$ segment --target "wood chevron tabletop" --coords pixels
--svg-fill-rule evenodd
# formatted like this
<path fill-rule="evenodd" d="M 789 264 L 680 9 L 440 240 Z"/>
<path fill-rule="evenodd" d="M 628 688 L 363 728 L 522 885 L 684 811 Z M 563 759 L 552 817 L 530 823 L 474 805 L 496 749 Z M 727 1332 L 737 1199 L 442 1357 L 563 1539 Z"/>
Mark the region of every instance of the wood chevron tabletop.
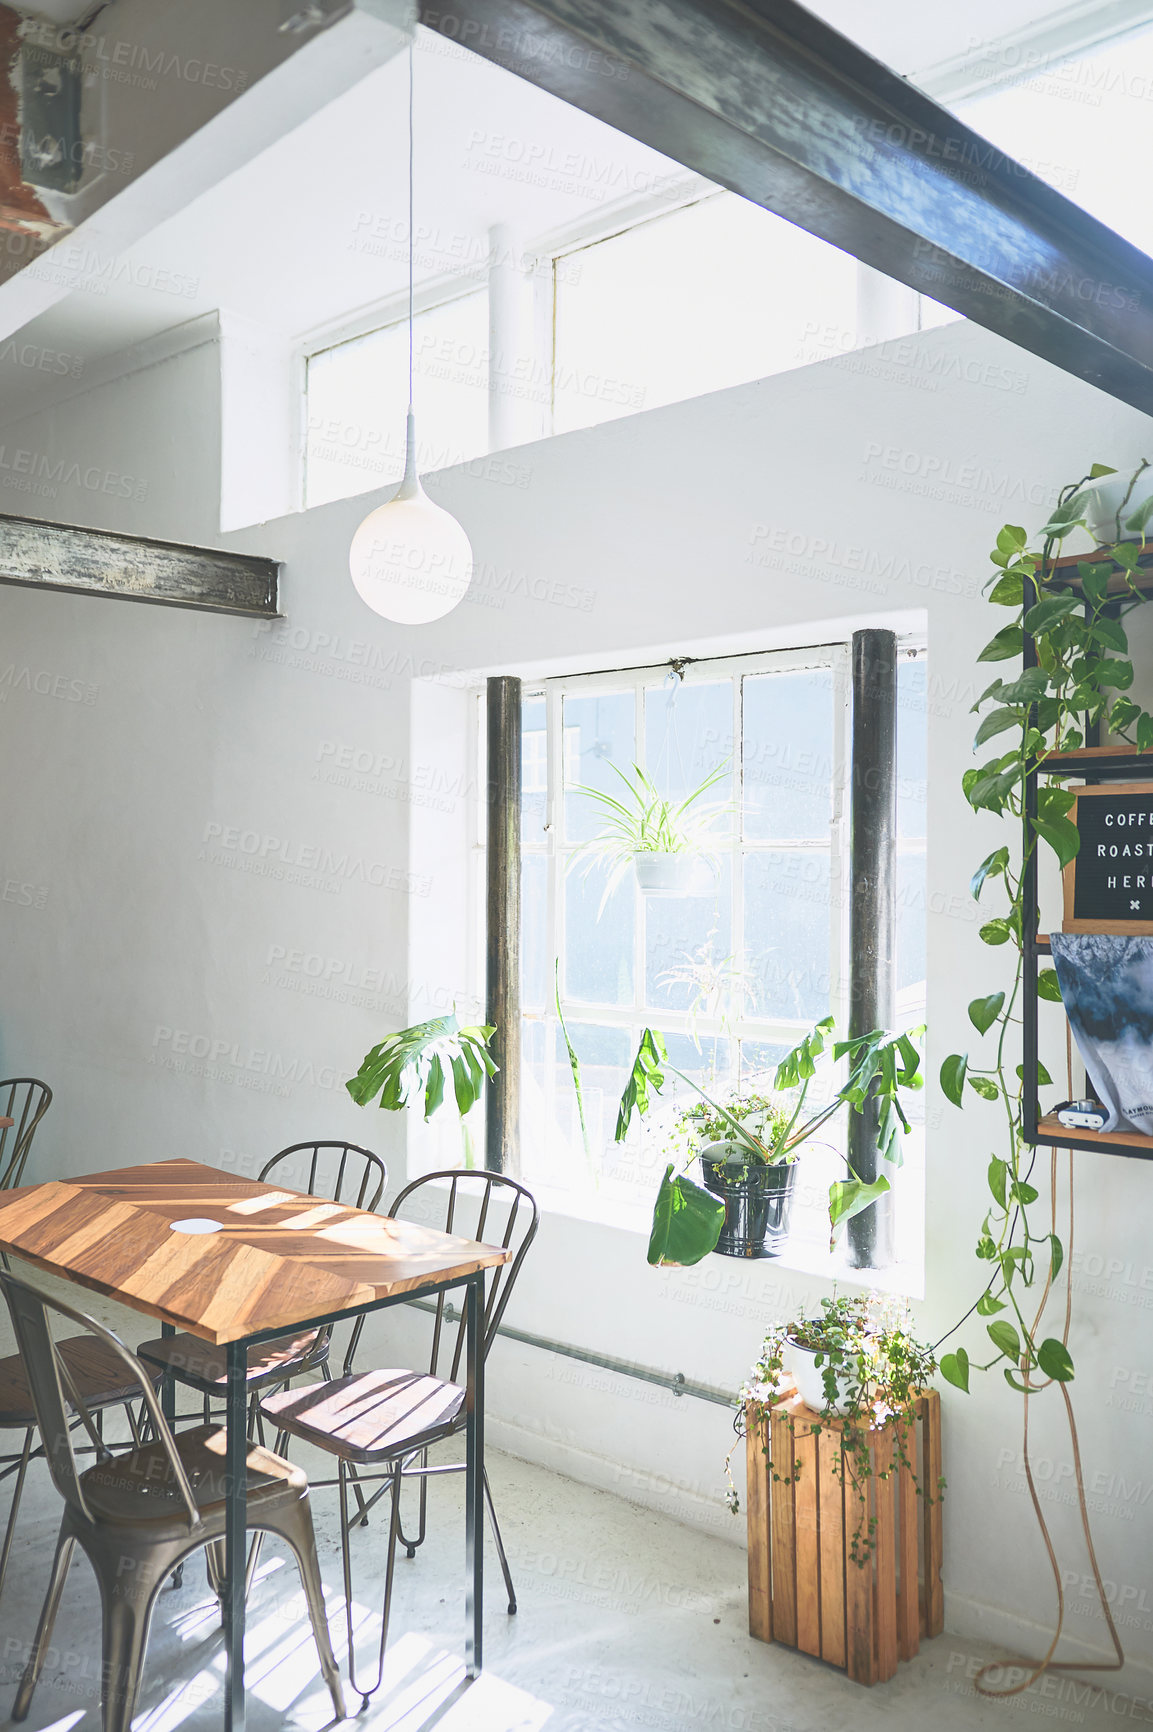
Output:
<path fill-rule="evenodd" d="M 188 1160 L 175 1159 L 67 1180 L 53 1181 L 0 1193 L 0 1249 L 219 1345 L 260 1331 L 285 1328 L 508 1261 L 510 1252 L 408 1221 L 397 1221 L 306 1194 L 256 1182 Z"/>

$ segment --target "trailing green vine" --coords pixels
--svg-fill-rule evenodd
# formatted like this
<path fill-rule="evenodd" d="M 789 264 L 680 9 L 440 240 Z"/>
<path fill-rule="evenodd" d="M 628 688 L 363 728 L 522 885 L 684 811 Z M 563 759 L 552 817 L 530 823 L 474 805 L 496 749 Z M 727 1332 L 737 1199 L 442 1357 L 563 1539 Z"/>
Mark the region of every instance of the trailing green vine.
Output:
<path fill-rule="evenodd" d="M 992 1155 L 986 1175 L 992 1203 L 982 1223 L 975 1254 L 988 1268 L 988 1281 L 974 1309 L 985 1321 L 992 1357 L 973 1367 L 963 1346 L 943 1356 L 939 1368 L 948 1382 L 967 1391 L 971 1369 L 989 1370 L 1004 1362 L 1004 1375 L 1014 1390 L 1033 1394 L 1045 1381 L 1069 1382 L 1075 1373 L 1066 1340 L 1039 1334 L 1044 1297 L 1061 1270 L 1066 1252 L 1052 1220 L 1040 1231 L 1031 1211 L 1040 1199 L 1033 1177 L 1036 1150 L 1023 1140 L 1022 1102 L 1026 1080 L 1017 1056 L 1025 938 L 1023 890 L 1028 863 L 1042 843 L 1064 868 L 1077 854 L 1079 835 L 1068 815 L 1076 796 L 1055 772 L 1038 784 L 1035 812 L 1026 811 L 1026 778 L 1056 751 L 1082 747 L 1089 727 L 1133 744 L 1140 750 L 1153 749 L 1153 716 L 1125 695 L 1134 678 L 1123 617 L 1146 600 L 1135 582 L 1153 497 L 1133 513 L 1127 507 L 1144 462 L 1132 477 L 1116 516 L 1117 541 L 1096 541 L 1097 555 L 1076 565 L 1077 591 L 1067 588 L 1069 568 L 1052 569 L 1066 538 L 1076 529 L 1087 529 L 1088 484 L 1114 472 L 1101 464 L 1063 490 L 1041 537 L 1041 551 L 1029 551 L 1025 529 L 1006 524 L 997 535 L 988 602 L 1013 614 L 977 658 L 987 664 L 1021 660 L 1030 638 L 1036 661 L 1008 679 L 996 678 L 972 707 L 981 716 L 974 747 L 1005 736 L 1009 748 L 963 775 L 963 791 L 971 810 L 1008 817 L 1019 824 L 1019 850 L 1002 844 L 983 859 L 970 881 L 975 900 L 996 887 L 1005 905 L 980 926 L 981 941 L 994 948 L 1013 944 L 1017 957 L 1011 986 L 972 1000 L 968 1019 L 984 1042 L 982 1063 L 971 1064 L 967 1053 L 952 1053 L 941 1066 L 941 1085 L 952 1104 L 962 1107 L 966 1088 L 1000 1106 L 1004 1121 L 1003 1153 Z M 1056 972 L 1046 968 L 1037 975 L 1040 998 L 1061 1002 Z M 1027 1293 L 1042 1279 L 1042 1302 L 1030 1319 Z M 1040 1086 L 1053 1080 L 1038 1064 Z M 1119 539 L 1125 531 L 1140 541 Z"/>
<path fill-rule="evenodd" d="M 726 1459 L 727 1503 L 734 1514 L 740 1509 L 739 1496 L 731 1471 L 732 1454 L 754 1424 L 772 1481 L 792 1485 L 801 1472 L 800 1463 L 774 1461 L 770 1420 L 772 1410 L 792 1386 L 788 1352 L 798 1347 L 812 1352 L 824 1392 L 823 1422 L 810 1427 L 815 1436 L 828 1428 L 837 1441 L 830 1465 L 855 1504 L 856 1518 L 847 1524 L 848 1560 L 861 1569 L 868 1565 L 875 1550 L 877 1517 L 870 1512 L 869 1481 L 873 1477 L 878 1437 L 884 1432 L 891 1441 L 890 1463 L 876 1468 L 876 1477 L 887 1481 L 903 1466 L 926 1504 L 941 1500 L 946 1485 L 942 1478 L 931 1488 L 917 1476 L 916 1451 L 909 1448 L 918 1397 L 928 1388 L 937 1367 L 933 1351 L 912 1336 L 907 1303 L 883 1295 L 836 1295 L 821 1298 L 819 1313 L 800 1313 L 793 1321 L 774 1324 L 767 1331 L 758 1363 L 741 1391 L 734 1429 L 738 1440 Z"/>

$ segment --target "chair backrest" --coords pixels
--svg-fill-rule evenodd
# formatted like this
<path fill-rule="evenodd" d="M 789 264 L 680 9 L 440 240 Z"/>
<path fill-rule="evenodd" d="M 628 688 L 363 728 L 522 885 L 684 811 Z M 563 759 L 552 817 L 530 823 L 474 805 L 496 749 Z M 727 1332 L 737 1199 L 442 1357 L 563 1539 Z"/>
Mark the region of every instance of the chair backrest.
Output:
<path fill-rule="evenodd" d="M 19 1186 L 35 1131 L 52 1099 L 52 1091 L 46 1084 L 34 1078 L 11 1078 L 0 1080 L 0 1117 L 10 1118 L 14 1121 L 11 1127 L 0 1128 L 0 1191 Z"/>
<path fill-rule="evenodd" d="M 483 1351 L 487 1357 L 526 1255 L 539 1226 L 539 1208 L 533 1195 L 523 1184 L 504 1175 L 482 1170 L 461 1169 L 433 1172 L 408 1183 L 395 1198 L 387 1213 L 394 1218 L 411 1220 L 513 1251 L 511 1261 L 486 1271 Z M 465 1344 L 465 1311 L 454 1321 L 446 1318 L 446 1304 L 452 1297 L 442 1292 L 436 1299 L 429 1368 L 431 1375 L 457 1381 Z M 350 1369 L 364 1318 L 352 1333 L 345 1369 Z"/>
<path fill-rule="evenodd" d="M 387 1182 L 387 1167 L 373 1151 L 340 1141 L 315 1141 L 291 1145 L 272 1157 L 259 1174 L 261 1182 L 269 1182 L 273 1175 L 280 1183 L 317 1195 L 324 1195 L 345 1206 L 372 1211 L 377 1208 Z"/>
<path fill-rule="evenodd" d="M 116 1335 L 85 1314 L 27 1285 L 9 1272 L 0 1270 L 0 1280 L 9 1308 L 45 1454 L 55 1487 L 68 1505 L 90 1522 L 94 1520 L 85 1500 L 73 1444 L 69 1406 L 79 1418 L 99 1456 L 108 1459 L 111 1453 L 106 1449 L 54 1341 L 49 1321 L 50 1311 L 85 1329 L 118 1355 L 130 1376 L 138 1383 L 156 1437 L 166 1451 L 170 1476 L 185 1504 L 190 1529 L 201 1521 L 198 1508 L 147 1370 Z"/>
<path fill-rule="evenodd" d="M 271 1158 L 259 1174 L 261 1182 L 279 1182 L 297 1190 L 328 1197 L 336 1203 L 370 1211 L 376 1210 L 387 1182 L 387 1169 L 380 1157 L 365 1148 L 335 1139 L 292 1144 Z M 301 1370 L 310 1370 L 326 1356 L 333 1331 L 332 1324 L 317 1330 L 314 1344 Z"/>

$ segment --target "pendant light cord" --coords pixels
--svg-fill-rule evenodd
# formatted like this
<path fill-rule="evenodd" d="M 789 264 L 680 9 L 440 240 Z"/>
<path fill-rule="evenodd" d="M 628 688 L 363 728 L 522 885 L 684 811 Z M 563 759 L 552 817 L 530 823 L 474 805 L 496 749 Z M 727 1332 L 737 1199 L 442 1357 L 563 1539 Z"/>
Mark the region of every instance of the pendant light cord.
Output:
<path fill-rule="evenodd" d="M 414 59 L 415 30 L 408 46 L 408 401 L 406 421 L 404 471 L 397 498 L 408 498 L 419 492 L 416 459 L 414 412 L 413 404 L 414 388 L 414 156 Z"/>
<path fill-rule="evenodd" d="M 413 405 L 414 344 L 413 339 L 414 294 L 414 39 L 410 39 L 408 54 L 408 224 L 409 231 L 408 242 L 408 413 L 412 415 Z"/>

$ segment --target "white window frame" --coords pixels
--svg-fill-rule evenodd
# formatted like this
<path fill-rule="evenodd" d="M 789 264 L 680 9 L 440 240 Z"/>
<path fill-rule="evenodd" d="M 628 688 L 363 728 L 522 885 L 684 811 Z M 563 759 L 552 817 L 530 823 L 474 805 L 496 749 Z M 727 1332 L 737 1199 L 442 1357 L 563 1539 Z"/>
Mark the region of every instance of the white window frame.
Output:
<path fill-rule="evenodd" d="M 742 677 L 755 673 L 829 667 L 834 673 L 833 799 L 828 842 L 830 860 L 829 1009 L 842 1026 L 847 1006 L 848 909 L 847 886 L 849 721 L 851 693 L 850 645 L 837 643 L 691 660 L 684 667 L 686 685 L 733 679 L 733 761 L 734 799 L 741 793 Z M 543 696 L 547 707 L 549 783 L 546 814 L 550 840 L 542 845 L 529 842 L 523 852 L 548 855 L 548 916 L 550 937 L 563 943 L 564 863 L 579 844 L 552 840 L 560 837 L 564 794 L 562 717 L 564 696 L 633 689 L 638 761 L 644 762 L 644 693 L 668 673 L 669 663 L 656 662 L 635 667 L 523 682 L 523 700 Z M 630 1006 L 605 1006 L 561 999 L 566 1021 L 628 1029 L 633 1048 L 643 1026 L 652 1025 L 669 1035 L 690 1034 L 693 1024 L 688 1012 L 644 1007 L 644 917 L 642 911 L 634 935 L 634 1000 Z M 544 1205 L 559 1213 L 645 1228 L 652 1197 L 638 1195 L 634 1204 L 602 1201 L 593 1185 L 560 1192 L 528 1174 Z M 479 798 L 472 832 L 473 886 L 470 898 L 474 995 L 483 1003 L 485 814 Z M 744 1013 L 744 1006 L 722 1035 L 731 1042 L 758 1041 L 792 1046 L 812 1023 Z M 777 852 L 825 844 L 824 836 L 791 842 L 744 840 L 735 827 L 725 846 L 731 857 L 735 951 L 743 913 L 741 855 L 753 851 Z M 551 1123 L 557 1065 L 565 1059 L 554 1006 L 542 1010 L 522 1011 L 522 1020 L 543 1023 L 549 1031 L 551 1061 L 545 1064 L 546 1115 Z M 480 691 L 472 708 L 474 724 L 473 763 L 484 765 L 484 691 Z M 694 1024 L 702 1042 L 721 1031 L 719 1021 L 698 1015 Z M 479 773 L 476 786 L 485 786 L 484 773 Z"/>
<path fill-rule="evenodd" d="M 849 648 L 844 643 L 688 662 L 684 669 L 684 686 L 733 680 L 733 799 L 742 803 L 743 678 L 760 673 L 831 668 L 834 694 L 833 806 L 828 841 L 830 857 L 830 917 L 829 974 L 832 985 L 830 1012 L 843 1021 L 848 932 L 847 909 L 841 890 L 847 878 L 847 764 L 850 685 Z M 544 695 L 546 706 L 548 768 L 547 819 L 549 841 L 522 845 L 525 854 L 543 854 L 548 860 L 548 926 L 553 955 L 564 956 L 564 886 L 569 860 L 580 844 L 563 837 L 564 778 L 562 719 L 564 698 L 599 691 L 633 691 L 636 762 L 645 763 L 645 695 L 669 669 L 659 663 L 649 667 L 558 678 L 523 687 L 525 700 Z M 694 1024 L 688 1012 L 645 1006 L 645 899 L 640 897 L 634 935 L 634 1000 L 631 1006 L 610 1006 L 561 998 L 566 1020 L 629 1028 L 637 1037 L 645 1025 L 658 1025 L 667 1034 L 689 1034 Z M 742 856 L 752 852 L 779 853 L 826 845 L 824 836 L 788 842 L 744 839 L 735 824 L 725 848 L 731 863 L 732 948 L 741 955 L 744 937 Z M 792 1044 L 809 1028 L 809 1023 L 747 1014 L 743 1005 L 730 1024 L 726 1038 Z M 722 1034 L 719 1020 L 698 1015 L 694 1025 L 702 1039 Z M 545 1010 L 543 1020 L 555 1022 L 555 1010 Z"/>
<path fill-rule="evenodd" d="M 298 407 L 295 435 L 294 484 L 297 510 L 307 510 L 309 405 L 308 380 L 310 363 L 329 351 L 405 324 L 409 315 L 407 289 L 359 310 L 354 314 L 311 331 L 295 351 L 293 359 L 293 395 Z M 414 289 L 413 306 L 414 319 L 488 287 L 488 267 L 473 267 L 427 281 Z M 403 426 L 404 405 L 398 405 L 399 424 Z"/>
<path fill-rule="evenodd" d="M 646 194 L 613 201 L 587 216 L 525 241 L 523 257 L 533 276 L 531 327 L 521 334 L 534 366 L 548 382 L 548 400 L 541 437 L 554 434 L 558 274 L 585 251 L 643 226 L 729 193 L 727 189 L 688 171 Z M 403 323 L 407 316 L 407 293 L 397 293 L 312 330 L 298 343 L 292 355 L 294 401 L 297 407 L 294 434 L 294 509 L 304 510 L 307 493 L 308 367 L 313 359 L 329 350 Z M 489 285 L 488 263 L 474 263 L 416 285 L 413 312 L 418 315 L 447 305 Z M 921 327 L 924 297 L 918 297 L 917 328 Z M 829 357 L 852 350 L 832 351 Z"/>
<path fill-rule="evenodd" d="M 830 829 L 829 1012 L 844 1029 L 848 1009 L 851 702 L 851 646 L 844 641 L 692 660 L 685 665 L 685 684 L 733 678 L 734 798 L 739 797 L 743 755 L 739 749 L 743 675 L 824 667 L 833 669 L 834 730 Z M 669 662 L 523 682 L 523 699 L 545 698 L 549 779 L 546 806 L 549 841 L 522 840 L 523 852 L 548 856 L 548 924 L 553 943 L 564 941 L 564 863 L 579 844 L 563 838 L 563 700 L 567 694 L 634 690 L 637 761 L 644 763 L 644 694 L 669 670 Z M 640 1029 L 648 1023 L 667 1035 L 690 1035 L 693 1024 L 688 1011 L 644 1007 L 644 913 L 640 913 L 634 937 L 634 1000 L 631 1006 L 605 1006 L 561 999 L 566 1021 L 629 1030 L 630 1058 Z M 525 1175 L 546 1211 L 648 1233 L 653 1195 L 647 1181 L 630 1200 L 600 1195 L 594 1176 L 563 1191 L 529 1172 Z M 907 1157 L 898 1191 L 898 1261 L 890 1269 L 869 1271 L 871 1282 L 905 1292 L 919 1292 L 923 1284 L 923 1163 Z M 843 1272 L 843 1252 L 829 1253 L 823 1191 L 794 1200 L 795 1231 L 782 1255 L 767 1265 L 821 1274 Z M 812 1024 L 742 1012 L 722 1031 L 718 1020 L 697 1015 L 694 1026 L 703 1044 L 714 1032 L 733 1043 L 732 1084 L 738 1081 L 740 1040 L 791 1046 Z M 471 829 L 473 866 L 470 906 L 472 985 L 477 1004 L 484 1004 L 485 816 L 483 799 L 478 797 Z M 748 852 L 797 850 L 824 840 L 746 840 L 735 826 L 726 846 L 732 858 L 733 952 L 739 955 L 738 922 L 743 914 L 741 856 Z M 554 1007 L 547 1002 L 543 1010 L 522 1008 L 522 1023 L 543 1023 L 549 1031 L 544 1076 L 546 1124 L 554 1122 L 556 1078 L 567 1061 Z M 472 762 L 478 766 L 477 790 L 485 788 L 485 706 L 483 690 L 477 690 L 472 707 Z M 898 638 L 899 661 L 925 656 L 924 636 L 914 633 Z M 844 1124 L 836 1120 L 830 1141 L 843 1147 Z M 804 1232 L 806 1217 L 817 1230 Z"/>

